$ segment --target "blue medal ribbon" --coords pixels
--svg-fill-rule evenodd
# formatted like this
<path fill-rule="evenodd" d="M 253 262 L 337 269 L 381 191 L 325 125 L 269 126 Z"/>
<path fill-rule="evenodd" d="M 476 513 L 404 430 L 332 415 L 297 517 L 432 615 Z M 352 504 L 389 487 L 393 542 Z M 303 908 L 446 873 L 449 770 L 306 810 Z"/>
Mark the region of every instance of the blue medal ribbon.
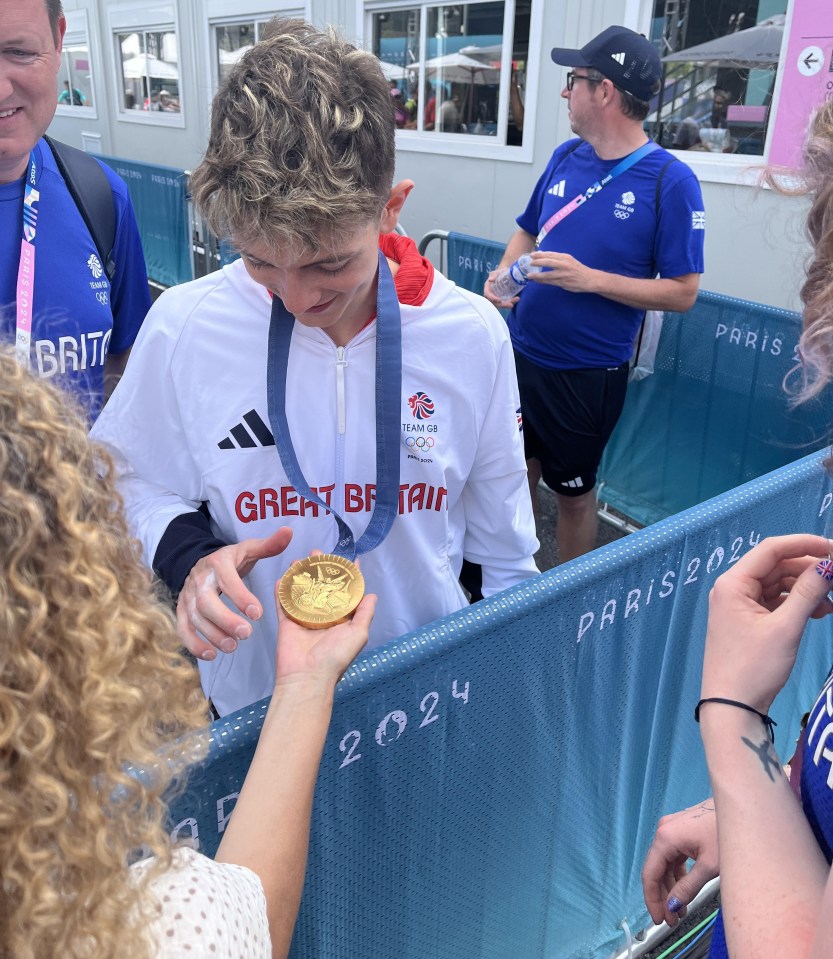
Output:
<path fill-rule="evenodd" d="M 268 415 L 281 463 L 289 481 L 300 496 L 332 513 L 338 526 L 338 542 L 332 552 L 351 560 L 376 548 L 386 537 L 398 512 L 400 476 L 400 458 L 399 441 L 402 377 L 401 324 L 399 303 L 390 269 L 384 254 L 380 249 L 377 298 L 375 380 L 376 450 L 376 499 L 370 521 L 363 535 L 355 542 L 353 532 L 341 516 L 312 491 L 304 476 L 297 459 L 286 416 L 286 380 L 290 347 L 295 320 L 277 295 L 273 297 L 268 343 L 267 388 Z"/>

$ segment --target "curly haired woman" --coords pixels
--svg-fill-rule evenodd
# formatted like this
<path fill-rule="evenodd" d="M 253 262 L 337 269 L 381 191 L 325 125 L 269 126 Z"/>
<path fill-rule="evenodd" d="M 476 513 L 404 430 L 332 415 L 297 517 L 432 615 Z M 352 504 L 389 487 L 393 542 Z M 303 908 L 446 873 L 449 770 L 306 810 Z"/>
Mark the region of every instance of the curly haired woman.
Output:
<path fill-rule="evenodd" d="M 704 883 L 720 871 L 723 924 L 716 926 L 710 958 L 829 959 L 833 954 L 833 752 L 826 744 L 833 730 L 833 672 L 829 675 L 809 715 L 788 781 L 770 741 L 769 706 L 789 678 L 808 619 L 833 613 L 828 593 L 833 581 L 832 540 L 811 534 L 767 538 L 718 579 L 711 594 L 701 693 L 698 713 L 714 799 L 662 819 L 642 871 L 646 902 L 654 921 L 675 924 Z M 803 184 L 795 190 L 769 178 L 783 192 L 813 196 L 806 227 L 814 249 L 802 290 L 804 331 L 799 345 L 806 379 L 801 397 L 815 396 L 833 377 L 833 102 L 826 102 L 814 116 L 805 149 Z M 686 860 L 696 860 L 689 872 Z"/>
<path fill-rule="evenodd" d="M 127 529 L 105 454 L 90 443 L 81 417 L 64 394 L 19 368 L 9 353 L 0 353 L 0 844 L 0 956 L 4 959 L 96 959 L 195 955 L 273 957 L 287 954 L 302 888 L 312 796 L 337 680 L 365 643 L 376 597 L 366 597 L 351 623 L 314 633 L 282 621 L 276 685 L 255 757 L 215 861 L 169 844 L 162 796 L 172 780 L 205 751 L 206 708 L 194 667 L 182 656 L 172 617 L 159 600 Z M 141 781 L 124 772 L 128 763 L 155 771 Z M 210 914 L 187 893 L 197 883 L 203 903 L 215 897 Z M 129 868 L 139 849 L 152 856 Z"/>

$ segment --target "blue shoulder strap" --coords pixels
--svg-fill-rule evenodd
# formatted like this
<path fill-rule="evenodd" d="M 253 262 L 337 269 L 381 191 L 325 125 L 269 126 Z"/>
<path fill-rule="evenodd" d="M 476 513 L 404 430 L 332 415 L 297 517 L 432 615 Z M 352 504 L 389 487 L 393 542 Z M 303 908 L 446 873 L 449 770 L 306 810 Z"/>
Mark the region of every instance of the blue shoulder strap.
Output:
<path fill-rule="evenodd" d="M 101 166 L 93 156 L 50 137 L 45 137 L 61 174 L 93 240 L 108 279 L 112 282 L 116 269 L 112 254 L 115 241 L 116 223 L 115 205 L 109 180 Z"/>

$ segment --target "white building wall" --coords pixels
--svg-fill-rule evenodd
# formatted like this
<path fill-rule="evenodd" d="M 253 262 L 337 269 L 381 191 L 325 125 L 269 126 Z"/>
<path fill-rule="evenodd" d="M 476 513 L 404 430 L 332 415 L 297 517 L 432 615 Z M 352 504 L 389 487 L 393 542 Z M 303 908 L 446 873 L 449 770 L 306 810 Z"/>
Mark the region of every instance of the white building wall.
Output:
<path fill-rule="evenodd" d="M 208 135 L 209 109 L 213 86 L 209 19 L 220 14 L 235 17 L 289 7 L 302 8 L 317 26 L 335 22 L 349 38 L 361 40 L 366 28 L 361 0 L 123 0 L 65 0 L 66 11 L 87 10 L 96 97 L 95 117 L 57 116 L 49 132 L 69 143 L 82 147 L 84 133 L 99 136 L 102 153 L 192 170 L 199 161 Z M 524 160 L 459 156 L 443 145 L 418 150 L 399 137 L 396 177 L 414 179 L 416 186 L 402 217 L 408 233 L 418 239 L 432 229 L 450 229 L 498 240 L 506 240 L 553 148 L 571 135 L 564 102 L 560 97 L 565 70 L 552 63 L 548 52 L 554 45 L 578 47 L 613 22 L 647 32 L 652 5 L 650 0 L 539 0 L 538 22 L 530 37 L 531 73 L 537 80 L 525 132 Z M 680 154 L 700 176 L 707 210 L 706 269 L 701 288 L 793 309 L 797 308 L 803 262 L 808 250 L 802 234 L 803 201 L 776 196 L 753 185 L 747 166 L 756 158 Z M 112 30 L 114 19 L 130 11 L 167 6 L 174 11 L 180 54 L 182 112 L 181 127 L 161 127 L 117 119 L 119 95 Z M 537 69 L 531 62 L 537 45 Z"/>

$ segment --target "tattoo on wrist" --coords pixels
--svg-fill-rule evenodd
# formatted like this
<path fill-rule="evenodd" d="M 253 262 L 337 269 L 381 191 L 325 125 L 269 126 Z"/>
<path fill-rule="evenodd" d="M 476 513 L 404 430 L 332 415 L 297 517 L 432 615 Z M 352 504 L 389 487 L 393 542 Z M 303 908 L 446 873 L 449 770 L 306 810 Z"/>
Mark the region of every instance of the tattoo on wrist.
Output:
<path fill-rule="evenodd" d="M 781 768 L 780 762 L 769 740 L 766 738 L 761 741 L 760 745 L 756 745 L 746 737 L 741 737 L 744 744 L 757 754 L 766 773 L 771 782 L 775 782 L 776 778 L 770 767 L 780 772 Z"/>

